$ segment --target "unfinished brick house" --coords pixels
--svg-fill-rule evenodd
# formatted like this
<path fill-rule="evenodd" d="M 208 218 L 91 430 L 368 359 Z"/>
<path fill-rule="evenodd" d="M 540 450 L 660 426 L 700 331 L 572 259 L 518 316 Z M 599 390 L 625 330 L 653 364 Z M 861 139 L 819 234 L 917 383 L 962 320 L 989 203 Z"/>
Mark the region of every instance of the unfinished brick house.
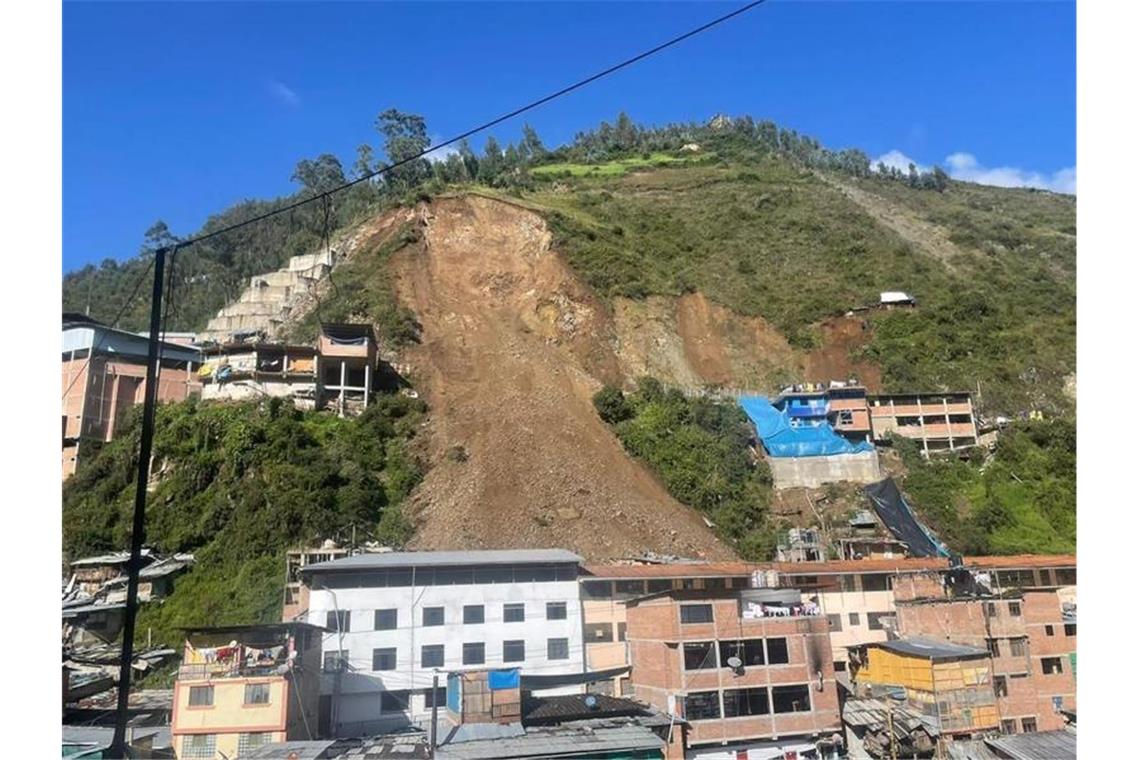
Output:
<path fill-rule="evenodd" d="M 672 589 L 627 601 L 627 639 L 630 653 L 632 686 L 635 697 L 685 721 L 687 757 L 722 757 L 727 750 L 746 757 L 749 750 L 779 751 L 782 757 L 829 757 L 837 749 L 841 723 L 826 620 L 813 605 L 803 603 L 799 589 L 712 589 Z"/>
<path fill-rule="evenodd" d="M 922 636 L 988 649 L 1002 733 L 1058 730 L 1068 723 L 1061 711 L 1076 711 L 1075 661 L 1076 637 L 1075 611 L 1066 615 L 1064 604 L 1065 590 L 1056 588 L 1016 589 L 1002 593 L 995 590 L 996 586 L 973 584 L 970 572 L 913 574 L 897 578 L 893 587 L 899 636 Z"/>

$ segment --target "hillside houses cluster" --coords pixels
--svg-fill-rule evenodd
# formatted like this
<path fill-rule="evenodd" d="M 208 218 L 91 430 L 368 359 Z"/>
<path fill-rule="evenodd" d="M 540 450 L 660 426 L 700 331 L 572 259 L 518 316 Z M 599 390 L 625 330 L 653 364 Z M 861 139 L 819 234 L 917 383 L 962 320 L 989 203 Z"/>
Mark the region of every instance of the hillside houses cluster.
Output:
<path fill-rule="evenodd" d="M 562 549 L 353 553 L 328 544 L 305 552 L 331 558 L 298 564 L 295 554 L 286 572 L 286 588 L 301 583 L 305 603 L 288 609 L 281 623 L 233 626 L 207 625 L 187 632 L 169 703 L 169 751 L 179 758 L 362 757 L 517 758 L 559 757 L 727 758 L 946 757 L 966 746 L 1004 758 L 996 744 L 1036 741 L 1074 747 L 1076 703 L 1076 562 L 1072 556 L 868 559 L 762 563 L 631 560 L 593 565 Z"/>

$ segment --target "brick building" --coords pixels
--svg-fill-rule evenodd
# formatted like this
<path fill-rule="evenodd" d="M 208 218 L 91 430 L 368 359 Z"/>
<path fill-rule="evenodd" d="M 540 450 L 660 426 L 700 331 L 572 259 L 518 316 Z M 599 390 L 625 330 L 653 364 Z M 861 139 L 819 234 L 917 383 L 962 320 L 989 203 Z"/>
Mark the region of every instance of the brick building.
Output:
<path fill-rule="evenodd" d="M 713 588 L 702 590 L 671 589 L 627 601 L 627 637 L 632 667 L 631 675 L 634 697 L 685 721 L 687 758 L 770 756 L 761 752 L 781 751 L 783 757 L 831 756 L 841 724 L 826 621 L 813 606 L 803 604 L 797 589 L 744 589 Z"/>
<path fill-rule="evenodd" d="M 965 392 L 960 393 L 876 395 L 868 399 L 871 425 L 874 441 L 885 441 L 890 434 L 916 440 L 924 454 L 934 451 L 954 450 L 977 445 L 978 435 L 971 395 Z"/>
<path fill-rule="evenodd" d="M 1061 711 L 1076 711 L 1075 653 L 1076 649 L 1076 615 L 1066 615 L 1064 605 L 1065 590 L 1054 588 L 1020 589 L 999 593 L 987 587 L 961 594 L 945 573 L 927 573 L 900 577 L 894 589 L 899 636 L 925 636 L 988 650 L 992 673 L 992 688 L 997 701 L 1002 733 L 1057 730 L 1068 724 Z"/>

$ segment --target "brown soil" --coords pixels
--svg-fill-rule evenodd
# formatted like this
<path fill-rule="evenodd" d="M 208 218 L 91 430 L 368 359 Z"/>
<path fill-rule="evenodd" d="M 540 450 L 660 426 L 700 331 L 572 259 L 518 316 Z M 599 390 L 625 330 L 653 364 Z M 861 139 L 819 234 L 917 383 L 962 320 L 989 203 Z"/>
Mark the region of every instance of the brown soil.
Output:
<path fill-rule="evenodd" d="M 418 524 L 415 548 L 567 547 L 595 560 L 640 554 L 647 550 L 713 559 L 731 558 L 732 552 L 715 538 L 696 512 L 672 499 L 650 472 L 626 455 L 619 441 L 597 415 L 590 399 L 604 381 L 620 381 L 622 371 L 613 349 L 617 341 L 609 314 L 550 248 L 550 235 L 541 219 L 532 212 L 498 201 L 472 196 L 439 200 L 424 212 L 425 245 L 406 249 L 393 258 L 399 298 L 415 311 L 422 326 L 423 342 L 406 353 L 417 385 L 432 408 L 427 430 L 431 469 L 411 498 L 409 513 Z M 466 448 L 467 461 L 455 462 L 445 456 L 454 445 Z"/>
<path fill-rule="evenodd" d="M 826 382 L 832 380 L 844 380 L 853 376 L 859 380 L 873 393 L 881 390 L 882 374 L 878 365 L 864 361 L 854 361 L 850 358 L 867 344 L 871 336 L 869 322 L 857 316 L 826 319 L 820 326 L 822 334 L 822 347 L 808 353 L 804 359 L 804 379 L 814 382 Z"/>

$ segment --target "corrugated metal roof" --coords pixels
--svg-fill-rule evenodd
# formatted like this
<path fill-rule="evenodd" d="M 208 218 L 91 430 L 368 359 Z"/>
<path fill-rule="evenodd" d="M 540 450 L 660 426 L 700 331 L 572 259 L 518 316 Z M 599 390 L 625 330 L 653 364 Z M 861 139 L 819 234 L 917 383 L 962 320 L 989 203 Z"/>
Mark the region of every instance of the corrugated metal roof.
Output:
<path fill-rule="evenodd" d="M 832 574 L 906 572 L 949 569 L 948 560 L 935 558 L 900 558 L 886 559 L 836 560 L 811 562 L 723 563 L 590 564 L 585 566 L 583 580 L 611 580 L 650 578 L 690 578 L 748 575 L 755 571 L 774 570 L 791 575 L 825 575 Z M 1076 567 L 1076 557 L 1072 555 L 1011 555 L 1007 556 L 973 557 L 963 558 L 963 565 L 970 569 L 990 570 Z"/>
<path fill-rule="evenodd" d="M 878 647 L 901 654 L 921 657 L 927 659 L 948 659 L 968 657 L 990 656 L 987 649 L 958 644 L 942 640 L 915 637 L 906 639 L 869 643 L 865 646 Z"/>
<path fill-rule="evenodd" d="M 686 563 L 627 565 L 611 565 L 595 564 L 587 565 L 584 569 L 585 575 L 582 580 L 592 580 L 654 578 L 687 578 L 741 576 L 749 576 L 758 566 L 741 562 L 690 564 Z"/>
<path fill-rule="evenodd" d="M 298 760 L 315 760 L 320 757 L 334 744 L 336 740 L 322 740 L 318 741 L 295 741 L 277 742 L 243 752 L 241 757 L 250 760 L 283 760 L 290 757 L 294 757 Z"/>
<path fill-rule="evenodd" d="M 309 565 L 301 568 L 301 573 L 347 571 L 404 567 L 473 566 L 523 564 L 578 564 L 582 562 L 582 557 L 569 551 L 560 549 L 538 549 L 534 550 L 494 550 L 367 553 Z"/>
<path fill-rule="evenodd" d="M 518 737 L 445 744 L 436 749 L 437 760 L 507 760 L 511 758 L 541 758 L 557 756 L 575 756 L 596 757 L 603 753 L 622 751 L 661 750 L 665 743 L 649 729 L 638 725 L 616 722 L 612 724 L 601 723 L 584 726 L 567 726 L 535 728 Z"/>
<path fill-rule="evenodd" d="M 1019 734 L 984 740 L 987 745 L 1001 754 L 1014 760 L 1075 760 L 1077 756 L 1076 733 L 1070 729 Z"/>

